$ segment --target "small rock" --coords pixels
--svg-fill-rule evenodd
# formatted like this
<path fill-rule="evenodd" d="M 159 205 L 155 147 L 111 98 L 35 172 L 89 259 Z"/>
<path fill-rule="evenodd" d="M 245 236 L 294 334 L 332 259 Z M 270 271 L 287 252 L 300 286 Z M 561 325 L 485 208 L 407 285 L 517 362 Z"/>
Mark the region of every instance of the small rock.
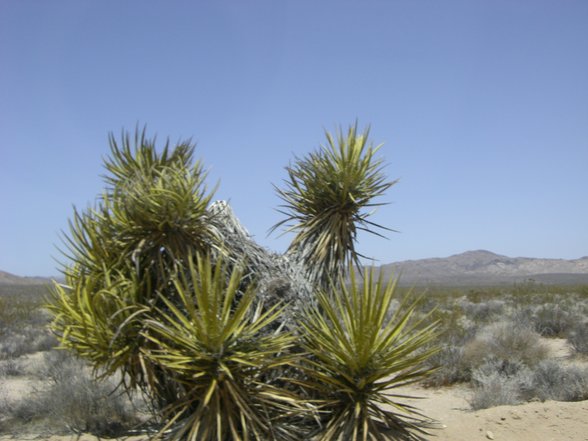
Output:
<path fill-rule="evenodd" d="M 511 412 L 511 418 L 515 420 L 520 420 L 521 418 L 521 416 L 515 412 Z"/>
<path fill-rule="evenodd" d="M 494 436 L 493 432 L 489 431 L 487 431 L 486 434 L 486 438 L 491 439 L 489 440 L 493 440 L 495 439 Z"/>

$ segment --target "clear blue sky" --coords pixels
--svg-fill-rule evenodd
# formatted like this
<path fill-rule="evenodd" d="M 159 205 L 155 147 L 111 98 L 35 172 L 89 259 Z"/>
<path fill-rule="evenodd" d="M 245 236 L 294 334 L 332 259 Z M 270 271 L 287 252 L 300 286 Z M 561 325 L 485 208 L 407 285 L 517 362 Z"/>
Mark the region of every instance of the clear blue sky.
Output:
<path fill-rule="evenodd" d="M 144 125 L 161 139 L 193 138 L 198 143 L 197 154 L 210 170 L 210 186 L 220 180 L 217 199 L 229 199 L 237 215 L 262 245 L 281 252 L 290 239 L 266 232 L 280 217 L 272 184 L 281 184 L 288 162 L 322 144 L 325 132 L 350 123 L 371 124 L 373 142 L 385 144 L 381 151 L 390 178 L 401 178 L 373 220 L 400 231 L 389 235 L 389 241 L 361 235 L 358 250 L 383 262 L 441 256 L 482 248 L 511 256 L 578 258 L 588 253 L 588 2 L 584 0 L 344 1 L 66 1 L 0 0 L 0 269 L 20 275 L 55 275 L 61 231 L 66 229 L 74 205 L 84 209 L 102 191 L 102 158 L 108 154 L 107 134 Z"/>

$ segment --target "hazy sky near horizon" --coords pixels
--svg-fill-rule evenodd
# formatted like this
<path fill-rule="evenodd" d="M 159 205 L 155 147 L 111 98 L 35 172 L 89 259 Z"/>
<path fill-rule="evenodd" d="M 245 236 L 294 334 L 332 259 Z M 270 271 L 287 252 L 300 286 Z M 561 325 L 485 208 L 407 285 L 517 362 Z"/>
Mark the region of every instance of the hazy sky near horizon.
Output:
<path fill-rule="evenodd" d="M 74 207 L 83 208 L 93 204 L 104 186 L 102 160 L 109 153 L 107 134 L 146 125 L 148 134 L 173 141 L 191 137 L 197 144 L 196 154 L 209 170 L 209 186 L 219 183 L 216 199 L 228 199 L 239 219 L 263 246 L 282 252 L 291 238 L 266 232 L 282 218 L 276 210 L 280 202 L 271 184 L 279 185 L 286 176 L 284 167 L 296 156 L 303 156 L 323 143 L 325 131 L 359 121 L 360 127 L 370 124 L 372 141 L 380 143 L 390 179 L 400 179 L 383 200 L 391 203 L 379 209 L 373 220 L 400 232 L 388 234 L 389 240 L 364 235 L 359 237 L 359 251 L 384 263 L 407 259 L 446 256 L 477 248 L 511 256 L 578 258 L 588 253 L 588 2 L 581 0 L 524 0 L 236 1 L 30 1 L 0 0 L 0 270 L 20 275 L 55 275 L 61 238 Z"/>

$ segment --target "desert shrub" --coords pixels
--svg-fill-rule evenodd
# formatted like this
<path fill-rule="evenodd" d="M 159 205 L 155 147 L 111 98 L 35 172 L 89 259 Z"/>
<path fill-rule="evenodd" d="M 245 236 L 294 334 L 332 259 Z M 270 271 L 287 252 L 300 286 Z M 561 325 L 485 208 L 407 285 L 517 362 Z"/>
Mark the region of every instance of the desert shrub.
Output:
<path fill-rule="evenodd" d="M 399 309 L 403 306 L 399 300 L 397 299 L 393 299 L 390 303 L 389 307 L 388 307 L 386 316 L 385 320 L 388 322 L 394 319 L 398 313 Z"/>
<path fill-rule="evenodd" d="M 0 359 L 11 359 L 19 357 L 27 352 L 27 337 L 19 333 L 11 332 L 5 334 L 0 342 Z"/>
<path fill-rule="evenodd" d="M 548 349 L 541 341 L 539 334 L 529 328 L 510 321 L 503 321 L 483 327 L 477 334 L 466 346 L 464 350 L 464 360 L 467 365 L 476 368 L 489 359 L 498 360 L 507 363 L 522 363 L 529 367 L 533 367 L 548 356 Z"/>
<path fill-rule="evenodd" d="M 46 327 L 37 327 L 29 325 L 16 329 L 12 329 L 8 332 L 4 334 L 0 340 L 0 360 L 6 358 L 14 358 L 40 351 L 47 351 L 54 347 L 58 344 L 57 339 L 48 331 Z"/>
<path fill-rule="evenodd" d="M 473 325 L 466 322 L 466 319 L 462 319 L 458 322 L 450 321 L 449 324 L 443 320 L 440 325 L 440 337 L 435 344 L 440 349 L 428 359 L 427 364 L 435 368 L 434 372 L 425 381 L 426 386 L 445 386 L 457 383 L 470 381 L 471 377 L 471 370 L 464 360 L 464 350 L 468 342 L 474 338 L 477 328 Z M 461 321 L 462 326 L 458 325 Z"/>
<path fill-rule="evenodd" d="M 535 330 L 535 316 L 538 306 L 534 305 L 524 305 L 516 304 L 511 312 L 509 316 L 510 321 L 516 323 L 521 327 L 527 328 Z"/>
<path fill-rule="evenodd" d="M 515 404 L 532 399 L 577 400 L 585 396 L 585 370 L 580 366 L 571 366 L 548 359 L 549 350 L 542 342 L 541 336 L 567 336 L 571 345 L 580 353 L 582 347 L 588 349 L 588 322 L 582 319 L 587 303 L 580 288 L 554 287 L 528 283 L 513 289 L 471 289 L 464 297 L 463 291 L 457 291 L 448 296 L 437 296 L 431 299 L 431 303 L 436 303 L 435 315 L 441 319 L 443 332 L 439 342 L 441 350 L 428 361 L 439 367 L 424 384 L 431 386 L 447 385 L 456 382 L 471 382 L 473 393 L 471 404 L 473 408 L 484 408 L 505 404 Z M 501 317 L 496 323 L 483 324 Z"/>
<path fill-rule="evenodd" d="M 531 299 L 548 294 L 552 291 L 548 285 L 545 285 L 533 279 L 527 279 L 526 281 L 520 282 L 515 283 L 511 289 L 514 296 L 519 299 Z M 536 300 L 532 300 L 528 303 L 536 303 Z"/>
<path fill-rule="evenodd" d="M 43 297 L 48 291 L 48 287 L 43 285 L 23 286 L 0 285 L 0 337 L 3 331 L 28 325 L 45 325 L 48 317 L 39 312 L 43 306 Z"/>
<path fill-rule="evenodd" d="M 17 358 L 11 357 L 0 361 L 0 378 L 4 377 L 15 376 L 19 376 L 23 374 L 24 368 L 21 362 Z"/>
<path fill-rule="evenodd" d="M 473 394 L 469 401 L 470 405 L 473 410 L 485 409 L 503 405 L 516 405 L 522 402 L 520 395 L 519 386 L 518 382 L 514 379 L 495 374 L 492 374 L 486 377 L 478 377 L 479 383 L 475 386 Z"/>
<path fill-rule="evenodd" d="M 463 346 L 458 343 L 446 342 L 440 345 L 440 351 L 429 358 L 429 364 L 433 367 L 437 368 L 425 382 L 426 386 L 445 386 L 469 380 L 469 375 L 463 364 Z"/>
<path fill-rule="evenodd" d="M 49 284 L 2 284 L 0 287 L 0 298 L 15 298 L 32 300 L 39 304 L 42 303 L 43 296 L 47 295 Z"/>
<path fill-rule="evenodd" d="M 465 315 L 474 322 L 479 324 L 488 322 L 496 317 L 503 315 L 505 308 L 505 301 L 497 299 L 490 299 L 485 301 L 481 301 L 477 303 L 464 302 L 462 306 Z"/>
<path fill-rule="evenodd" d="M 30 348 L 32 352 L 42 352 L 49 351 L 54 348 L 58 346 L 58 341 L 56 337 L 45 329 L 44 332 L 37 334 L 33 340 Z"/>
<path fill-rule="evenodd" d="M 532 398 L 536 397 L 542 400 L 577 401 L 588 399 L 588 367 L 582 367 L 571 365 L 565 365 L 553 360 L 545 360 L 537 365 L 533 372 L 532 388 L 526 392 Z"/>
<path fill-rule="evenodd" d="M 43 307 L 43 295 L 48 291 L 46 286 L 0 286 L 0 334 L 0 360 L 14 358 L 27 354 L 50 349 L 56 346 L 57 340 L 47 331 L 47 325 L 50 321 L 50 317 Z"/>
<path fill-rule="evenodd" d="M 576 320 L 576 316 L 569 310 L 567 310 L 556 304 L 551 303 L 540 306 L 535 312 L 533 320 L 535 331 L 541 335 L 547 337 L 565 337 Z"/>
<path fill-rule="evenodd" d="M 512 405 L 521 403 L 523 400 L 523 391 L 529 389 L 532 379 L 531 371 L 523 363 L 505 363 L 504 360 L 489 359 L 472 372 L 472 379 L 474 386 L 474 391 L 470 401 L 471 408 L 475 410 L 488 408 L 503 405 Z"/>
<path fill-rule="evenodd" d="M 10 432 L 11 424 L 8 417 L 10 413 L 11 408 L 11 404 L 8 398 L 8 393 L 5 384 L 0 380 L 0 435 Z"/>
<path fill-rule="evenodd" d="M 8 414 L 15 428 L 18 424 L 38 424 L 46 430 L 64 433 L 72 431 L 78 433 L 85 432 L 108 436 L 120 435 L 140 422 L 126 396 L 114 391 L 116 385 L 111 382 L 94 380 L 86 364 L 62 351 L 58 352 L 52 351 L 46 358 L 46 364 L 43 372 L 44 378 L 49 382 L 48 386 L 37 390 L 20 400 L 8 406 Z"/>
<path fill-rule="evenodd" d="M 572 347 L 577 353 L 581 354 L 588 355 L 588 321 L 578 320 L 571 328 L 568 337 L 568 341 Z"/>

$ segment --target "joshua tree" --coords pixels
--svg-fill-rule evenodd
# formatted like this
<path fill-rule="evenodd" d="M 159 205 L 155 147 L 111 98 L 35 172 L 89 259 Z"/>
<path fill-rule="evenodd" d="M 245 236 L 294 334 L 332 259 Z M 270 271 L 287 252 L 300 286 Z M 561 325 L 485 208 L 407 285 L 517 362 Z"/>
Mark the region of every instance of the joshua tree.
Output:
<path fill-rule="evenodd" d="M 204 166 L 193 158 L 194 146 L 189 140 L 170 148 L 169 141 L 157 152 L 154 140 L 137 130 L 133 138 L 124 131 L 120 142 L 110 135 L 111 156 L 105 162 L 105 190 L 93 208 L 74 212 L 66 239 L 68 264 L 64 266 L 65 284 L 55 286 L 50 308 L 54 315 L 52 327 L 63 345 L 90 362 L 100 376 L 121 372 L 122 383 L 128 390 L 138 388 L 147 394 L 160 419 L 160 436 L 191 440 L 290 439 L 416 439 L 423 422 L 409 408 L 385 395 L 391 387 L 412 382 L 428 373 L 418 367 L 431 351 L 422 350 L 433 335 L 432 327 L 409 325 L 411 307 L 388 321 L 385 317 L 395 284 L 374 281 L 370 272 L 359 284 L 350 268 L 360 263 L 356 243 L 358 229 L 374 233 L 381 227 L 367 219 L 379 203 L 373 202 L 396 182 L 385 179 L 382 160 L 375 157 L 379 148 L 370 144 L 368 130 L 358 133 L 357 124 L 333 136 L 327 132 L 327 144 L 288 166 L 284 189 L 276 187 L 286 218 L 272 229 L 285 225 L 295 236 L 285 255 L 274 254 L 255 243 L 224 202 L 212 202 L 213 192 L 206 189 Z M 385 410 L 380 405 L 391 404 L 408 412 L 408 416 Z M 329 349 L 329 358 L 321 355 L 321 347 Z M 350 274 L 351 289 L 345 285 Z"/>

